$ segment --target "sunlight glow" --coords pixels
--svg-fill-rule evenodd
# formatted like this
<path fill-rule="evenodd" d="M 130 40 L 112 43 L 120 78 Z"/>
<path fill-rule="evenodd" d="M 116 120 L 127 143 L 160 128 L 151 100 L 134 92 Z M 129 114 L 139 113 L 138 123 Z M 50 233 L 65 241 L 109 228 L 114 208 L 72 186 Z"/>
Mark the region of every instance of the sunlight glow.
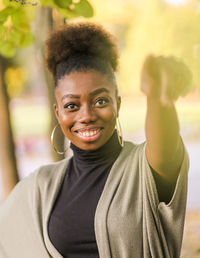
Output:
<path fill-rule="evenodd" d="M 166 2 L 172 5 L 177 6 L 186 4 L 188 1 L 189 0 L 165 0 Z"/>

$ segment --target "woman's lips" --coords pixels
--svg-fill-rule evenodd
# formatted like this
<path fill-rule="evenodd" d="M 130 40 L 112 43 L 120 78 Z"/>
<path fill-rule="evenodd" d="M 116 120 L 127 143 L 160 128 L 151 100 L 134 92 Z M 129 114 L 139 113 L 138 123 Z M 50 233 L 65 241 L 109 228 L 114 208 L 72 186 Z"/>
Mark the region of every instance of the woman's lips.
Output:
<path fill-rule="evenodd" d="M 102 128 L 93 128 L 89 129 L 83 129 L 75 131 L 76 132 L 78 137 L 81 139 L 85 141 L 93 141 L 97 140 L 100 136 L 101 134 Z"/>

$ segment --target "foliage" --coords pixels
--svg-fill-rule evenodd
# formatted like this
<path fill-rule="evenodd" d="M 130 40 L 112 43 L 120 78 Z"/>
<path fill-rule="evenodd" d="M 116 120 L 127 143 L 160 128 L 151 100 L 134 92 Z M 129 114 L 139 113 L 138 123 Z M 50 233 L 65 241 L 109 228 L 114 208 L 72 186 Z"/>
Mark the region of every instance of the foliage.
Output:
<path fill-rule="evenodd" d="M 31 22 L 34 20 L 35 16 L 36 7 L 40 5 L 43 6 L 48 6 L 57 10 L 60 15 L 65 18 L 73 18 L 81 16 L 85 17 L 89 17 L 93 16 L 93 8 L 87 0 L 39 0 L 38 4 L 32 0 L 28 1 L 22 0 L 3 0 L 3 8 L 0 12 L 0 54 L 6 57 L 14 57 L 17 47 L 23 48 L 29 46 L 33 42 L 34 38 L 31 29 Z"/>
<path fill-rule="evenodd" d="M 18 67 L 9 67 L 5 72 L 5 80 L 7 88 L 7 91 L 10 98 L 16 97 L 22 92 L 24 83 L 26 82 L 27 78 L 27 74 L 24 68 Z"/>

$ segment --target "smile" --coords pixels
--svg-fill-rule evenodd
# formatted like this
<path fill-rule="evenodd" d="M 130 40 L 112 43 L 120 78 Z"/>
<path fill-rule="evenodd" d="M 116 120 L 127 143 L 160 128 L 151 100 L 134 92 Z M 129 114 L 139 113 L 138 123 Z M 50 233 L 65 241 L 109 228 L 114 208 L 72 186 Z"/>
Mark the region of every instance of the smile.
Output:
<path fill-rule="evenodd" d="M 79 137 L 83 140 L 88 141 L 92 141 L 96 140 L 100 137 L 102 129 L 103 128 L 93 128 L 89 129 L 85 129 L 77 130 L 76 132 Z"/>

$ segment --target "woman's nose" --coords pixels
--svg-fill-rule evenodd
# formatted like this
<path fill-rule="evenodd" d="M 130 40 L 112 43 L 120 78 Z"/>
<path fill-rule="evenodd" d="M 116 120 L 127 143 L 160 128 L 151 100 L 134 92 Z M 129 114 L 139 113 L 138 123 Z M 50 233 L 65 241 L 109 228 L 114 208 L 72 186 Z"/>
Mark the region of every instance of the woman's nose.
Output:
<path fill-rule="evenodd" d="M 82 106 L 79 112 L 79 117 L 78 121 L 82 123 L 88 123 L 95 122 L 97 120 L 97 116 L 94 109 L 90 106 L 86 105 L 87 106 Z"/>

